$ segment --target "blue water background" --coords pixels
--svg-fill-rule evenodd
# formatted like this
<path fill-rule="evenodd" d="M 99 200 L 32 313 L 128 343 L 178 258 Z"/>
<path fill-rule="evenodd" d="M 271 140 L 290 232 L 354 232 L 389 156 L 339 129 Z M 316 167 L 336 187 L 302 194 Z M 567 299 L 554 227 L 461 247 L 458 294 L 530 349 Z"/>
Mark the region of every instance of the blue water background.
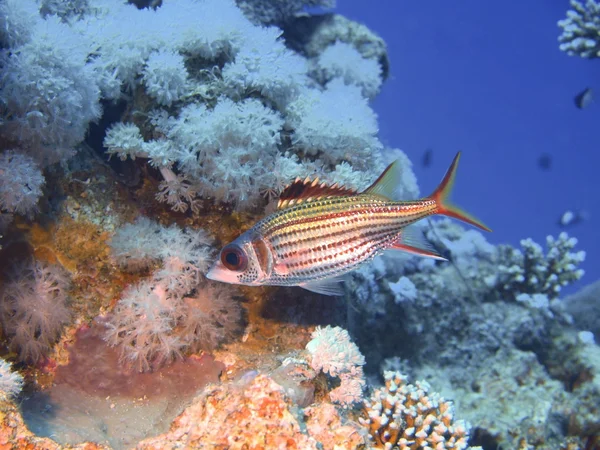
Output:
<path fill-rule="evenodd" d="M 517 245 L 522 238 L 530 237 L 543 245 L 548 234 L 556 235 L 561 231 L 556 222 L 564 210 L 586 210 L 590 216 L 584 223 L 567 230 L 580 241 L 577 248 L 586 250 L 585 275 L 578 286 L 600 279 L 600 172 L 600 60 L 585 60 L 559 51 L 557 21 L 565 17 L 569 4 L 567 0 L 533 1 L 430 0 L 425 2 L 402 0 L 338 0 L 337 12 L 367 25 L 387 42 L 391 64 L 391 76 L 372 105 L 379 116 L 381 139 L 385 145 L 402 149 L 413 160 L 422 193 L 427 194 L 436 186 L 457 150 L 464 151 L 453 198 L 463 208 L 479 217 L 495 231 L 488 238 L 491 242 Z M 595 89 L 595 103 L 582 110 L 575 108 L 573 97 L 587 86 Z M 537 160 L 543 152 L 552 155 L 551 171 L 541 171 Z M 425 169 L 419 164 L 427 147 L 433 150 L 432 166 Z"/>

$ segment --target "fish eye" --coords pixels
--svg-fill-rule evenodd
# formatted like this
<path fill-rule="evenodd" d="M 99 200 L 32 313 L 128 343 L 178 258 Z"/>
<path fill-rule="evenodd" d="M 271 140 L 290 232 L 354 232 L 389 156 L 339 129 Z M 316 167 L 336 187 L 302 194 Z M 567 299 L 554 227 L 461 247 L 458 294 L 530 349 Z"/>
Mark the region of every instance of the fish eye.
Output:
<path fill-rule="evenodd" d="M 247 257 L 245 253 L 239 246 L 235 245 L 229 245 L 224 247 L 221 253 L 220 258 L 223 265 L 228 269 L 234 271 L 241 272 L 246 268 L 248 261 Z"/>

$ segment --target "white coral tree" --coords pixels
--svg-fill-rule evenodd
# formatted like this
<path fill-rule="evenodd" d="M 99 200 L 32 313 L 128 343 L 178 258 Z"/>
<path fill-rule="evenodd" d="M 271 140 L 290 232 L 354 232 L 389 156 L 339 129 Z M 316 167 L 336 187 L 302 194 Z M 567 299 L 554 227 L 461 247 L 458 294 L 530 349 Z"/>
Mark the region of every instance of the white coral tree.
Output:
<path fill-rule="evenodd" d="M 339 327 L 332 327 L 328 325 L 324 328 L 318 326 L 312 334 L 312 340 L 305 346 L 311 356 L 310 366 L 315 370 L 323 372 L 340 379 L 340 385 L 329 392 L 332 401 L 346 407 L 362 400 L 362 392 L 365 385 L 364 373 L 362 367 L 366 362 L 356 344 L 351 341 L 348 331 Z"/>

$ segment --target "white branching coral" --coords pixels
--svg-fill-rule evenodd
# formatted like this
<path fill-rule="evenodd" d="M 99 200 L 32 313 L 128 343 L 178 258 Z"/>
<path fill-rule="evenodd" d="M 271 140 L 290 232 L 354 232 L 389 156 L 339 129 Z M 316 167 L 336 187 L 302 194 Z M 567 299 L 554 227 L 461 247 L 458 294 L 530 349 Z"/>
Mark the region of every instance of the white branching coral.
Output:
<path fill-rule="evenodd" d="M 214 108 L 210 109 L 203 105 L 193 104 L 184 107 L 177 118 L 168 116 L 160 112 L 153 114 L 152 120 L 157 130 L 167 137 L 172 148 L 169 154 L 175 157 L 180 170 L 189 184 L 194 186 L 195 191 L 219 201 L 233 202 L 236 206 L 255 204 L 265 190 L 274 188 L 277 169 L 282 157 L 278 150 L 284 121 L 280 113 L 263 105 L 259 100 L 251 99 L 235 102 L 225 97 L 220 97 Z M 151 148 L 145 148 L 147 156 L 157 160 L 163 153 L 151 152 Z M 292 176 L 285 183 L 300 175 L 299 170 L 286 171 L 286 175 Z M 166 184 L 162 187 L 173 187 L 172 177 L 166 177 L 162 169 Z M 165 154 L 164 162 L 168 162 L 168 158 Z"/>
<path fill-rule="evenodd" d="M 42 164 L 50 164 L 70 157 L 75 151 L 75 146 L 84 140 L 89 122 L 97 120 L 101 116 L 100 95 L 96 74 L 86 61 L 89 53 L 84 39 L 55 16 L 50 16 L 45 20 L 40 20 L 31 32 L 29 41 L 0 54 L 0 63 L 3 67 L 3 74 L 0 78 L 0 102 L 3 106 L 0 116 L 0 137 L 17 142 L 21 149 Z M 15 36 L 7 39 L 18 40 L 24 37 Z M 5 25 L 10 25 L 10 19 L 6 19 Z"/>
<path fill-rule="evenodd" d="M 559 48 L 571 55 L 577 55 L 583 58 L 596 58 L 600 57 L 600 3 L 594 0 L 588 0 L 583 4 L 576 0 L 571 0 L 570 4 L 573 9 L 567 11 L 567 15 L 566 19 L 560 20 L 557 25 L 563 29 L 562 33 L 559 37 L 560 44 Z"/>
<path fill-rule="evenodd" d="M 247 33 L 246 40 L 240 49 L 233 62 L 226 64 L 223 69 L 223 80 L 232 93 L 245 96 L 254 91 L 259 92 L 265 97 L 271 100 L 280 109 L 285 108 L 289 101 L 297 96 L 300 86 L 305 84 L 307 76 L 307 64 L 304 58 L 286 48 L 283 42 L 279 38 L 282 32 L 276 28 L 257 28 Z"/>
<path fill-rule="evenodd" d="M 311 367 L 317 371 L 322 371 L 333 377 L 339 378 L 341 382 L 339 386 L 333 389 L 329 394 L 332 401 L 347 407 L 361 400 L 365 381 L 362 367 L 365 363 L 365 359 L 356 345 L 351 340 L 347 331 L 339 327 L 328 326 L 324 328 L 318 327 L 312 334 L 312 339 L 305 348 L 311 353 Z"/>
<path fill-rule="evenodd" d="M 487 280 L 489 287 L 494 286 L 505 292 L 510 293 L 519 301 L 530 304 L 540 304 L 545 303 L 538 297 L 530 297 L 536 294 L 541 294 L 550 299 L 558 297 L 562 288 L 582 277 L 585 272 L 577 266 L 585 260 L 585 251 L 572 252 L 577 243 L 577 238 L 569 237 L 567 233 L 562 232 L 557 239 L 548 235 L 546 242 L 548 250 L 545 255 L 541 246 L 530 239 L 521 240 L 522 251 L 511 247 L 500 247 L 500 262 L 497 275 Z"/>
<path fill-rule="evenodd" d="M 407 377 L 397 372 L 386 371 L 384 374 L 385 384 L 383 388 L 375 390 L 370 400 L 365 402 L 364 411 L 364 417 L 359 418 L 360 423 L 367 428 L 374 447 L 378 448 L 407 450 L 428 449 L 466 449 L 468 440 L 467 425 L 462 421 L 454 419 L 453 405 L 434 392 L 430 392 L 429 383 L 417 381 L 414 385 L 407 383 Z"/>

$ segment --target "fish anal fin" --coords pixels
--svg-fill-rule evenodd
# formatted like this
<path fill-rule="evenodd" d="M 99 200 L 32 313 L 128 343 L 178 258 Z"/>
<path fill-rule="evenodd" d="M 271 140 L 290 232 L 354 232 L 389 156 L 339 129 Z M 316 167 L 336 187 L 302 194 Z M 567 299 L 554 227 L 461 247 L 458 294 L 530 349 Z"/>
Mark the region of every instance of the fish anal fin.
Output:
<path fill-rule="evenodd" d="M 318 178 L 312 180 L 308 177 L 303 180 L 298 178 L 284 189 L 280 195 L 277 208 L 280 209 L 297 204 L 320 198 L 326 198 L 340 196 L 352 196 L 358 194 L 355 190 L 340 186 L 337 183 L 330 185 L 324 182 L 319 182 Z"/>
<path fill-rule="evenodd" d="M 394 243 L 390 245 L 389 249 L 400 250 L 408 253 L 431 258 L 443 261 L 447 261 L 447 259 L 437 252 L 435 248 L 428 242 L 419 228 L 414 226 L 410 226 L 403 229 L 399 238 Z"/>
<path fill-rule="evenodd" d="M 341 277 L 333 277 L 324 279 L 312 281 L 298 285 L 301 287 L 310 291 L 324 295 L 331 296 L 340 296 L 344 295 L 344 289 L 343 285 L 344 279 Z"/>
<path fill-rule="evenodd" d="M 448 260 L 438 253 L 434 251 L 420 248 L 401 243 L 395 243 L 388 248 L 395 250 L 399 250 L 420 256 L 427 257 L 443 261 L 447 261 Z"/>

